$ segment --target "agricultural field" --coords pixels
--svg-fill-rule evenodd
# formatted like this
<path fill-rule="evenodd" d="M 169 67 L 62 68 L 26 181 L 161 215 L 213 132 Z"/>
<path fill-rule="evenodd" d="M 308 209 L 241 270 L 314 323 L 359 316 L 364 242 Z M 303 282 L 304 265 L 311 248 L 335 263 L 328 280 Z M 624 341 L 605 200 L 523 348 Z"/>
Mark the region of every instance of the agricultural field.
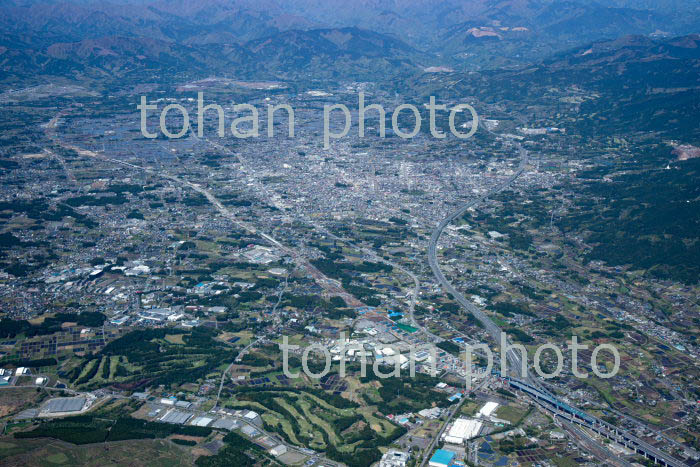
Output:
<path fill-rule="evenodd" d="M 517 424 L 528 412 L 529 408 L 526 406 L 513 405 L 509 404 L 510 405 L 501 405 L 496 409 L 495 416 L 500 419 L 509 421 L 513 425 Z"/>

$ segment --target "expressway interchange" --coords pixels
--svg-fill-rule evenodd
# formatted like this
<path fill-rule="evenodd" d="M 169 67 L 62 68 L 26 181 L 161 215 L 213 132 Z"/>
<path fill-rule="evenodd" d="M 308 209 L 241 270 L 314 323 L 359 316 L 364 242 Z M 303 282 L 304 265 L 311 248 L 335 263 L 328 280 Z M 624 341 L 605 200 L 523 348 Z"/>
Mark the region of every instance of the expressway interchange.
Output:
<path fill-rule="evenodd" d="M 583 444 L 593 444 L 596 449 L 591 451 L 609 461 L 614 461 L 610 458 L 606 449 L 602 447 L 589 435 L 577 427 L 582 426 L 631 449 L 660 464 L 675 467 L 684 467 L 686 464 L 640 439 L 625 430 L 620 429 L 569 405 L 561 401 L 549 392 L 526 366 L 524 381 L 518 381 L 519 387 L 515 387 L 533 399 L 536 404 L 560 417 L 561 421 L 569 431 L 585 438 Z M 471 302 L 448 281 L 441 270 L 437 258 L 437 244 L 444 230 L 450 223 L 464 215 L 469 209 L 482 203 L 495 194 L 509 187 L 524 172 L 529 160 L 528 151 L 516 142 L 520 156 L 520 162 L 516 171 L 507 179 L 483 194 L 464 203 L 441 220 L 432 233 L 428 247 L 428 259 L 431 270 L 445 292 L 449 293 L 461 306 L 478 320 L 496 343 L 500 343 L 502 329 L 480 309 Z M 506 354 L 509 368 L 521 368 L 522 364 L 520 354 L 511 348 Z M 620 459 L 614 459 L 621 465 L 630 465 L 627 461 Z M 515 380 L 507 378 L 513 386 Z"/>

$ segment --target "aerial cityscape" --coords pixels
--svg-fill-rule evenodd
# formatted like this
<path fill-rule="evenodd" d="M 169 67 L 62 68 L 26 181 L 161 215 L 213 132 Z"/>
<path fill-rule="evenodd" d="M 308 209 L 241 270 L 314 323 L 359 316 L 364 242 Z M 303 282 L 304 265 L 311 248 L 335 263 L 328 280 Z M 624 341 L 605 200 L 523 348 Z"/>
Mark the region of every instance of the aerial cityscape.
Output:
<path fill-rule="evenodd" d="M 597 466 L 700 466 L 700 4 L 678 0 L 348 0 L 109 0 L 5 0 L 0 11 L 0 466 L 304 466 L 308 467 Z"/>

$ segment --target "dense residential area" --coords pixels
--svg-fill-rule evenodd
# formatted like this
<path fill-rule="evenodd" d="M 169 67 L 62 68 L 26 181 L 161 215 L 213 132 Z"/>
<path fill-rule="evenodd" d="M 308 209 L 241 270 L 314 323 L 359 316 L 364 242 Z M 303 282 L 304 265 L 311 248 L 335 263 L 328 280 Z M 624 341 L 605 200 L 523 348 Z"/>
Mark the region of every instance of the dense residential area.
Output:
<path fill-rule="evenodd" d="M 700 16 L 694 6 L 675 1 L 527 2 L 279 2 L 118 0 L 109 5 L 91 1 L 11 0 L 0 8 L 0 263 L 0 465 L 335 466 L 368 467 L 700 465 L 699 155 Z"/>

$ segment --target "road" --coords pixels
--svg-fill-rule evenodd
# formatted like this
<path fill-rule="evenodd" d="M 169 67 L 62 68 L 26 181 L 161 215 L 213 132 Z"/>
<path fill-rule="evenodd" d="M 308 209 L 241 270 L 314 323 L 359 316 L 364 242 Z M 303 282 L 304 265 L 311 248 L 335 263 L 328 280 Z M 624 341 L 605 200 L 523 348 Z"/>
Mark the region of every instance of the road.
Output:
<path fill-rule="evenodd" d="M 266 339 L 268 337 L 264 335 L 257 338 L 250 343 L 240 351 L 233 361 L 229 365 L 222 373 L 215 403 L 214 408 L 218 406 L 225 379 L 226 376 L 234 364 L 241 361 L 243 357 L 248 351 L 248 350 L 256 345 L 261 341 Z"/>
<path fill-rule="evenodd" d="M 238 219 L 207 189 L 199 185 L 166 173 L 104 156 L 91 151 L 71 146 L 65 146 L 76 151 L 81 155 L 104 160 L 163 177 L 178 184 L 186 186 L 204 196 L 217 210 L 223 216 L 245 231 L 258 235 L 287 255 L 291 256 L 297 265 L 308 272 L 325 289 L 332 294 L 339 295 L 354 306 L 363 305 L 340 287 L 335 286 L 328 278 L 293 249 L 286 247 L 269 234 L 260 231 L 251 225 Z M 428 261 L 434 275 L 445 291 L 451 294 L 458 303 L 480 321 L 496 343 L 500 342 L 501 329 L 482 311 L 464 297 L 444 276 L 437 261 L 437 244 L 444 230 L 451 222 L 465 214 L 469 209 L 482 203 L 495 194 L 509 187 L 524 171 L 528 163 L 528 152 L 516 142 L 521 158 L 519 166 L 513 175 L 486 193 L 463 204 L 441 221 L 432 233 L 428 248 Z M 507 354 L 507 360 L 510 368 L 521 368 L 521 359 L 517 352 L 510 350 Z M 545 393 L 550 394 L 543 386 L 528 370 L 524 376 L 528 382 Z M 679 465 L 677 460 L 661 452 L 661 458 L 671 465 Z M 402 271 L 412 276 L 416 286 L 412 299 L 413 305 L 419 284 L 416 277 L 401 267 Z M 48 128 L 55 129 L 57 117 L 49 123 Z M 409 317 L 411 323 L 415 324 L 412 305 Z M 219 391 L 221 391 L 226 371 L 222 375 Z M 658 451 L 652 446 L 644 445 L 652 451 Z M 420 329 L 429 335 L 425 329 Z M 623 429 L 617 432 L 624 433 Z"/>
<path fill-rule="evenodd" d="M 599 459 L 605 461 L 606 465 L 624 467 L 631 467 L 632 464 L 625 460 L 615 456 L 608 450 L 602 447 L 580 428 L 573 424 L 564 420 L 560 420 L 560 426 L 568 432 L 580 446 L 584 447 L 587 451 Z"/>
<path fill-rule="evenodd" d="M 430 455 L 444 432 L 451 421 L 460 411 L 462 405 L 468 398 L 466 394 L 459 400 L 460 401 L 452 412 L 448 416 L 445 422 L 438 433 L 433 439 L 431 443 L 424 452 L 424 458 L 422 462 L 420 467 L 424 467 L 429 460 L 431 456 Z M 475 390 L 480 389 L 487 384 L 488 378 L 485 378 Z"/>
<path fill-rule="evenodd" d="M 220 397 L 222 391 L 226 376 L 234 364 L 241 361 L 241 360 L 246 353 L 259 342 L 266 339 L 267 335 L 264 335 L 252 341 L 240 351 L 234 360 L 224 371 L 221 376 L 220 383 L 214 407 L 215 408 L 219 405 Z M 288 286 L 288 274 L 285 278 L 285 283 L 279 293 L 277 301 L 274 306 L 272 312 L 273 316 L 276 309 L 279 305 L 282 299 L 284 293 Z"/>
<path fill-rule="evenodd" d="M 39 386 L 32 384 L 28 384 L 26 385 L 12 385 L 0 386 L 0 390 L 10 390 L 18 388 L 31 388 L 35 389 L 38 388 L 47 391 L 57 391 L 64 392 L 70 394 L 79 396 L 85 393 L 68 388 L 60 388 L 44 386 Z"/>
<path fill-rule="evenodd" d="M 57 153 L 46 148 L 44 148 L 43 152 L 48 155 L 49 155 L 58 161 L 65 173 L 67 178 L 74 184 L 76 185 L 78 184 L 77 180 L 69 166 L 67 164 L 64 157 Z"/>
<path fill-rule="evenodd" d="M 495 194 L 510 186 L 524 171 L 529 161 L 528 153 L 521 145 L 516 143 L 521 157 L 518 169 L 506 180 L 479 197 L 470 200 L 452 212 L 439 223 L 432 233 L 428 248 L 428 259 L 430 267 L 434 275 L 445 291 L 452 295 L 459 304 L 481 322 L 486 330 L 491 336 L 494 342 L 500 344 L 501 329 L 485 313 L 464 297 L 446 278 L 440 268 L 437 258 L 437 244 L 445 228 L 453 221 L 463 216 L 469 209 L 482 203 Z M 576 437 L 582 437 L 587 441 L 582 445 L 604 460 L 610 457 L 607 451 L 597 441 L 582 430 L 565 421 L 564 426 Z M 673 457 L 642 441 L 623 430 L 610 426 L 615 432 L 637 441 L 645 451 L 661 459 L 668 465 L 679 466 L 683 464 Z M 521 376 L 532 386 L 544 394 L 554 397 L 527 368 L 525 374 Z M 521 367 L 521 356 L 512 348 L 507 354 L 507 361 L 509 368 L 517 370 Z M 597 423 L 603 424 L 605 423 L 596 419 Z"/>
<path fill-rule="evenodd" d="M 339 237 L 317 222 L 307 221 L 307 223 L 330 238 L 336 240 L 344 242 L 367 255 L 370 260 L 388 265 L 410 278 L 413 283 L 413 287 L 408 293 L 409 301 L 408 312 L 407 314 L 410 325 L 426 336 L 434 343 L 444 340 L 430 332 L 427 328 L 422 326 L 415 318 L 415 307 L 420 290 L 420 281 L 415 274 L 401 265 L 392 261 L 388 260 L 377 254 L 374 250 L 356 245 L 351 239 Z"/>
<path fill-rule="evenodd" d="M 315 267 L 304 257 L 295 250 L 284 245 L 270 234 L 261 231 L 249 223 L 240 220 L 214 196 L 212 192 L 200 185 L 180 178 L 165 172 L 108 157 L 99 153 L 74 146 L 64 144 L 64 147 L 75 151 L 80 155 L 117 164 L 164 178 L 178 184 L 189 188 L 205 197 L 216 209 L 222 216 L 241 229 L 253 235 L 258 235 L 280 251 L 292 258 L 299 268 L 305 271 L 323 288 L 331 295 L 340 295 L 350 306 L 363 306 L 364 304 L 347 292 Z M 58 144 L 63 144 L 59 141 Z"/>
<path fill-rule="evenodd" d="M 634 435 L 628 431 L 615 426 L 572 406 L 549 394 L 544 392 L 525 381 L 520 381 L 513 378 L 507 378 L 510 385 L 527 396 L 535 403 L 545 410 L 560 418 L 564 427 L 569 429 L 576 425 L 570 432 L 574 436 L 586 436 L 589 443 L 595 443 L 597 447 L 591 452 L 595 453 L 604 447 L 596 439 L 587 432 L 576 427 L 581 426 L 604 437 L 626 446 L 639 454 L 643 454 L 649 458 L 657 459 L 664 465 L 675 467 L 686 467 L 684 463 Z"/>
<path fill-rule="evenodd" d="M 217 408 L 220 400 L 220 396 L 222 391 L 226 376 L 231 369 L 234 364 L 235 364 L 235 359 L 234 361 L 230 363 L 227 367 L 222 373 L 216 399 L 213 408 Z"/>
<path fill-rule="evenodd" d="M 437 260 L 437 244 L 444 230 L 450 223 L 464 215 L 469 209 L 482 203 L 490 197 L 510 186 L 524 171 L 528 163 L 528 152 L 518 144 L 519 151 L 521 158 L 520 163 L 515 173 L 506 180 L 479 197 L 471 199 L 452 212 L 439 223 L 432 233 L 428 247 L 428 259 L 430 267 L 434 275 L 445 291 L 452 295 L 458 303 L 480 321 L 496 343 L 500 342 L 501 329 L 481 310 L 468 300 L 448 281 L 442 272 Z M 510 368 L 520 368 L 520 356 L 514 350 L 510 350 L 507 355 L 508 364 Z M 533 381 L 535 383 L 539 386 L 539 382 Z"/>
<path fill-rule="evenodd" d="M 284 286 L 281 288 L 277 298 L 277 300 L 273 307 L 271 311 L 271 314 L 276 323 L 280 319 L 276 317 L 275 313 L 282 300 L 285 291 L 287 290 L 288 286 L 288 281 L 289 275 L 288 273 L 285 277 L 285 279 Z"/>
<path fill-rule="evenodd" d="M 117 164 L 164 178 L 180 185 L 185 186 L 204 196 L 216 209 L 220 214 L 241 229 L 253 235 L 258 235 L 283 253 L 291 257 L 298 266 L 305 271 L 324 289 L 331 295 L 340 295 L 349 305 L 357 307 L 365 305 L 328 278 L 297 251 L 282 244 L 270 234 L 260 231 L 249 223 L 240 220 L 214 196 L 211 192 L 201 185 L 180 178 L 164 171 L 138 165 L 108 157 L 104 154 L 99 153 L 67 144 L 59 139 L 55 133 L 58 121 L 64 115 L 69 112 L 69 108 L 61 111 L 47 123 L 46 128 L 47 135 L 58 145 L 77 152 L 79 155 L 102 160 Z M 246 161 L 239 155 L 235 155 L 227 148 L 206 139 L 207 143 L 227 154 L 236 156 L 243 165 Z M 263 185 L 262 188 L 272 201 L 273 197 Z M 193 131 L 193 136 L 199 140 Z"/>
<path fill-rule="evenodd" d="M 461 407 L 467 398 L 465 394 L 455 408 L 449 414 L 445 422 L 442 426 L 440 430 L 433 439 L 431 443 L 424 452 L 424 457 L 420 467 L 425 467 L 431 457 L 431 453 L 447 427 L 456 414 L 460 412 Z"/>
<path fill-rule="evenodd" d="M 651 431 L 654 435 L 662 437 L 665 442 L 672 444 L 677 448 L 685 451 L 689 453 L 693 456 L 700 457 L 700 452 L 699 452 L 691 447 L 684 445 L 675 440 L 664 433 L 665 431 L 674 429 L 685 425 L 681 423 L 675 426 L 670 426 L 660 431 L 650 427 L 648 424 L 640 420 L 620 412 L 611 407 L 608 410 L 617 416 L 622 418 L 642 429 L 646 431 Z"/>

